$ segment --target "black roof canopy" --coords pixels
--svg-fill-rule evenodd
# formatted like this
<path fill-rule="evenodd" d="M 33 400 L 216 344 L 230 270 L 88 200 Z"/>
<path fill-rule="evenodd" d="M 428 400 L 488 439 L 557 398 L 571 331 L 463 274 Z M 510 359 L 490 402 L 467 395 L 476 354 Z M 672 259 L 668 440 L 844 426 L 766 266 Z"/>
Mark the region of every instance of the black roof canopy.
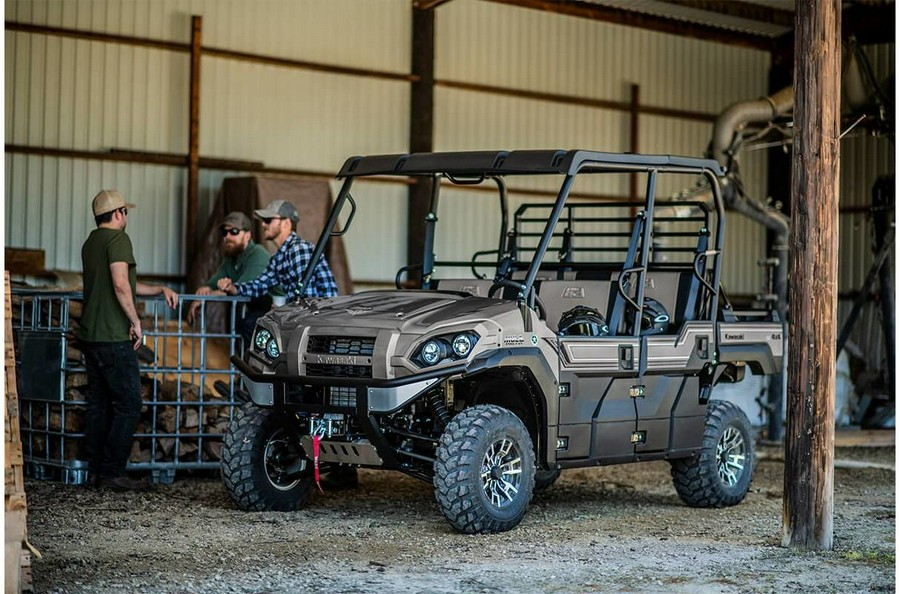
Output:
<path fill-rule="evenodd" d="M 631 171 L 661 170 L 700 173 L 707 169 L 719 177 L 725 173 L 716 160 L 666 155 L 650 155 L 611 153 L 583 150 L 550 150 L 482 151 L 378 155 L 349 157 L 337 174 L 337 178 L 376 175 L 431 175 L 440 173 L 456 177 L 482 177 L 513 175 L 570 174 L 578 172 Z"/>

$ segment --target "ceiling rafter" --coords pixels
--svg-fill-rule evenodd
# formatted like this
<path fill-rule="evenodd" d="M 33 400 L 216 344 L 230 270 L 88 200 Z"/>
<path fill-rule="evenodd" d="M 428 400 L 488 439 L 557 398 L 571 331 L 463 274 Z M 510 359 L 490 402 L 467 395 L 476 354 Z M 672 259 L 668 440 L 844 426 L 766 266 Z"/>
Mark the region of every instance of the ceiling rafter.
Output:
<path fill-rule="evenodd" d="M 534 9 L 552 13 L 585 18 L 699 39 L 736 45 L 770 52 L 773 46 L 773 39 L 768 36 L 730 30 L 722 27 L 641 13 L 625 9 L 595 4 L 579 0 L 486 0 L 495 3 Z"/>
<path fill-rule="evenodd" d="M 794 11 L 732 0 L 659 0 L 665 3 L 740 18 L 781 26 L 794 27 Z"/>

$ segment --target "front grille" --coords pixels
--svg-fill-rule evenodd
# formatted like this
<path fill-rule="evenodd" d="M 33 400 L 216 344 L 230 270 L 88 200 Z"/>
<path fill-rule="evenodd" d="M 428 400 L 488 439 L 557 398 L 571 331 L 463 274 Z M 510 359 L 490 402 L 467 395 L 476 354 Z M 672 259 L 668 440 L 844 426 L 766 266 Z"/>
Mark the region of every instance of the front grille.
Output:
<path fill-rule="evenodd" d="M 329 392 L 329 401 L 331 406 L 340 407 L 350 407 L 352 408 L 356 406 L 356 388 L 352 387 L 339 387 L 333 386 L 328 388 Z"/>
<path fill-rule="evenodd" d="M 368 365 L 350 365 L 328 364 L 306 364 L 306 372 L 308 376 L 327 377 L 372 378 L 372 366 Z"/>
<path fill-rule="evenodd" d="M 375 337 L 349 337 L 327 336 L 310 336 L 308 341 L 307 352 L 311 353 L 362 356 L 372 356 L 374 349 L 375 341 Z"/>

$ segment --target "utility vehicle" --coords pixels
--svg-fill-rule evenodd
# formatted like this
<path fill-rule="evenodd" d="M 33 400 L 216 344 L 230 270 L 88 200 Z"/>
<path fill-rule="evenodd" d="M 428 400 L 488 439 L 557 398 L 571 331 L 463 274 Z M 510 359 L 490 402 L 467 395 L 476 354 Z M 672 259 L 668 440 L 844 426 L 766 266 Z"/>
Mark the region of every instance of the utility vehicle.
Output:
<path fill-rule="evenodd" d="M 336 177 L 344 181 L 312 259 L 317 262 L 330 238 L 346 233 L 365 198 L 350 197 L 355 180 L 375 176 L 398 176 L 432 184 L 431 210 L 426 218 L 422 261 L 397 272 L 396 288 L 318 300 L 302 300 L 279 307 L 260 319 L 244 357 L 232 358 L 252 399 L 236 411 L 224 441 L 222 468 L 226 488 L 239 507 L 248 510 L 297 510 L 306 503 L 321 473 L 342 465 L 399 471 L 434 484 L 438 506 L 454 529 L 468 534 L 510 530 L 522 520 L 535 489 L 549 487 L 562 469 L 668 459 L 677 493 L 688 505 L 716 507 L 737 504 L 745 497 L 753 474 L 754 442 L 746 415 L 732 403 L 710 399 L 717 382 L 740 380 L 746 368 L 768 375 L 782 368 L 784 327 L 773 311 L 734 311 L 720 285 L 725 218 L 718 178 L 723 173 L 716 161 L 684 157 L 607 153 L 583 150 L 525 150 L 366 156 L 348 158 Z M 499 191 L 501 231 L 496 249 L 477 252 L 471 260 L 441 261 L 435 255 L 441 188 L 482 183 Z M 571 197 L 577 179 L 593 183 L 606 176 L 644 177 L 646 192 L 642 201 L 598 202 Z M 508 229 L 507 180 L 558 183 L 555 202 L 522 201 Z M 700 182 L 706 196 L 657 202 L 657 184 L 662 175 Z M 414 288 L 404 288 L 404 275 L 417 277 Z M 469 190 L 470 199 L 486 201 L 486 193 Z"/>

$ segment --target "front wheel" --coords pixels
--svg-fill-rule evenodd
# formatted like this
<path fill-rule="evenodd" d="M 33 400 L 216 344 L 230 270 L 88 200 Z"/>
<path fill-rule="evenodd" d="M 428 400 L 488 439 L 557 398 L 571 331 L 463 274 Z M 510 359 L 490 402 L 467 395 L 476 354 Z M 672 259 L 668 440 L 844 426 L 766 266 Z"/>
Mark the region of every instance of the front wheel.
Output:
<path fill-rule="evenodd" d="M 311 462 L 306 458 L 300 442 L 300 434 L 292 416 L 280 410 L 259 407 L 250 402 L 235 409 L 234 416 L 224 436 L 221 463 L 223 481 L 230 496 L 240 509 L 250 511 L 294 511 L 304 507 L 314 486 Z"/>
<path fill-rule="evenodd" d="M 684 502 L 693 507 L 724 507 L 736 505 L 744 499 L 749 489 L 754 469 L 755 450 L 750 431 L 750 423 L 741 409 L 732 403 L 720 400 L 712 400 L 708 402 L 706 424 L 699 456 L 673 461 L 671 466 L 674 485 L 678 494 Z"/>
<path fill-rule="evenodd" d="M 453 528 L 462 533 L 496 533 L 513 529 L 522 519 L 532 498 L 535 476 L 535 458 L 530 435 L 520 419 L 508 410 L 494 405 L 478 405 L 461 412 L 448 424 L 439 442 L 434 469 L 435 495 L 441 510 Z"/>

